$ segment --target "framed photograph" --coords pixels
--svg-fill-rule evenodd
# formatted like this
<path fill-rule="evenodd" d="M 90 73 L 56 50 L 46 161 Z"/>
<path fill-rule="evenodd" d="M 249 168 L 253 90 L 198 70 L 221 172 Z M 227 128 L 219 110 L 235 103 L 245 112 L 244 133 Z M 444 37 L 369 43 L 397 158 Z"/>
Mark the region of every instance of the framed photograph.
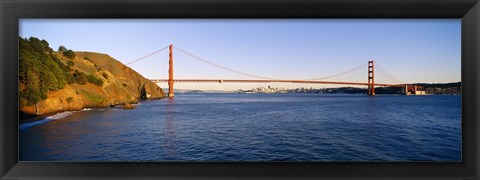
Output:
<path fill-rule="evenodd" d="M 4 1 L 0 4 L 2 29 L 0 95 L 1 133 L 0 178 L 5 179 L 146 179 L 180 178 L 297 179 L 479 179 L 479 81 L 480 5 L 477 0 L 453 1 L 319 1 L 223 1 L 37 1 Z"/>

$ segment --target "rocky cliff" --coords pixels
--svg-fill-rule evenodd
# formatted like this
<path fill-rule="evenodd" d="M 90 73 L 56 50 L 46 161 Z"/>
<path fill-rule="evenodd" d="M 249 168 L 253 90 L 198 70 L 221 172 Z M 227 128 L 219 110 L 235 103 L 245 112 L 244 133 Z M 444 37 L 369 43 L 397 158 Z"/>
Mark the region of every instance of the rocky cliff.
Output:
<path fill-rule="evenodd" d="M 74 57 L 66 55 L 66 53 L 59 51 L 50 51 L 50 59 L 41 59 L 41 61 L 56 60 L 59 67 L 66 67 L 65 83 L 58 88 L 49 88 L 44 96 L 40 99 L 33 103 L 29 98 L 36 96 L 23 94 L 33 92 L 34 90 L 26 91 L 33 88 L 28 88 L 37 76 L 42 84 L 41 78 L 43 73 L 36 73 L 40 75 L 35 75 L 36 69 L 30 66 L 22 65 L 22 59 L 25 63 L 33 60 L 25 59 L 31 56 L 21 56 L 20 69 L 21 72 L 25 71 L 25 78 L 21 75 L 19 84 L 20 100 L 20 112 L 29 114 L 40 115 L 49 113 L 73 110 L 79 110 L 85 108 L 107 107 L 125 104 L 136 103 L 141 99 L 147 99 L 164 98 L 165 94 L 163 90 L 154 83 L 146 79 L 136 72 L 108 55 L 104 54 L 89 52 L 74 52 Z M 54 67 L 53 65 L 45 66 L 47 72 L 50 67 Z M 30 75 L 26 70 L 33 71 Z M 72 80 L 67 80 L 70 75 Z M 29 103 L 21 103 L 24 101 Z M 56 76 L 55 74 L 49 76 Z"/>

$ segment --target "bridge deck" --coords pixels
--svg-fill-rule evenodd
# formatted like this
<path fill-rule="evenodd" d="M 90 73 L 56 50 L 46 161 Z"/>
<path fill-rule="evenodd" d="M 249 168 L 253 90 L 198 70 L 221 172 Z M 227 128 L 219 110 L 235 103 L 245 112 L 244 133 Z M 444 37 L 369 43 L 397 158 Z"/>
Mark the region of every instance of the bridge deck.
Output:
<path fill-rule="evenodd" d="M 272 79 L 262 80 L 241 80 L 221 79 L 174 79 L 175 84 L 176 83 L 296 83 L 317 84 L 330 84 L 351 85 L 362 85 L 367 86 L 368 84 L 369 83 L 347 82 L 338 82 L 328 81 L 306 80 L 276 80 Z M 396 87 L 403 87 L 406 85 L 402 84 L 390 84 L 376 83 L 375 86 Z M 169 79 L 151 79 L 152 82 L 159 83 L 167 83 Z"/>

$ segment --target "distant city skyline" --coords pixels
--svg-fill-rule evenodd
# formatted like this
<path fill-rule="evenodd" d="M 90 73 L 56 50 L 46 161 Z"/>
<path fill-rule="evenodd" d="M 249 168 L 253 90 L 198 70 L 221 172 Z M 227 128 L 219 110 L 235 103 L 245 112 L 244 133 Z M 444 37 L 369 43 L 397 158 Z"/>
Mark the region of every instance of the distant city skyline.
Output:
<path fill-rule="evenodd" d="M 47 40 L 55 51 L 61 44 L 75 51 L 88 51 L 108 54 L 123 63 L 132 61 L 168 45 L 172 44 L 223 66 L 251 74 L 268 77 L 291 79 L 304 79 L 337 74 L 365 63 L 370 60 L 374 60 L 403 83 L 442 83 L 457 82 L 461 80 L 461 19 L 414 19 L 410 20 L 390 19 L 365 19 L 361 20 L 343 19 L 293 20 L 278 20 L 268 19 L 256 20 L 234 19 L 228 20 L 160 19 L 156 20 L 136 19 L 21 19 L 19 35 L 24 38 L 33 37 Z M 339 87 L 332 85 L 297 84 L 270 83 L 240 84 L 217 83 L 213 84 L 187 84 L 175 83 L 175 89 L 226 90 L 247 89 L 267 86 L 291 88 L 302 87 L 310 88 Z M 169 69 L 163 68 L 158 71 L 165 77 Z M 193 64 L 187 71 L 194 72 L 197 65 Z M 364 74 L 357 75 L 366 80 L 366 68 Z M 167 88 L 166 83 L 161 83 L 161 88 Z"/>

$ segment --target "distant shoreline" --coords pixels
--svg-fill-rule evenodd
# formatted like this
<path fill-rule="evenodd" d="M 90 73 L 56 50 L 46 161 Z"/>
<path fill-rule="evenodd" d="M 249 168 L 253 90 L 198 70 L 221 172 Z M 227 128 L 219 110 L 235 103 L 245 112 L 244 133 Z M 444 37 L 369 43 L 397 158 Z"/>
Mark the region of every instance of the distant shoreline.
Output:
<path fill-rule="evenodd" d="M 284 94 L 301 94 L 305 93 L 316 94 L 336 94 L 340 93 L 349 94 L 367 94 L 368 92 L 367 88 L 351 87 L 345 87 L 323 88 L 304 87 L 300 88 L 288 89 L 284 87 L 275 87 L 268 85 L 255 88 L 248 89 L 228 90 L 208 90 L 186 89 L 174 89 L 175 93 L 216 93 L 261 93 Z M 448 95 L 455 94 L 462 94 L 461 87 L 461 82 L 456 82 L 452 83 L 416 83 L 411 85 L 418 86 L 425 91 L 426 94 L 444 94 Z M 404 94 L 403 90 L 401 90 L 405 88 L 395 87 L 376 87 L 375 90 L 376 94 Z"/>
<path fill-rule="evenodd" d="M 355 94 L 359 95 L 364 94 L 362 95 L 367 95 L 367 93 L 347 93 L 343 92 L 329 93 L 324 93 L 304 92 L 289 92 L 285 93 L 273 92 L 266 93 L 268 92 L 237 92 L 233 91 L 219 92 L 210 92 L 206 91 L 208 92 L 177 92 L 174 94 Z M 424 94 L 427 95 L 463 95 L 460 93 L 453 93 L 451 94 Z M 403 94 L 387 93 L 377 93 L 377 95 L 401 95 Z"/>

